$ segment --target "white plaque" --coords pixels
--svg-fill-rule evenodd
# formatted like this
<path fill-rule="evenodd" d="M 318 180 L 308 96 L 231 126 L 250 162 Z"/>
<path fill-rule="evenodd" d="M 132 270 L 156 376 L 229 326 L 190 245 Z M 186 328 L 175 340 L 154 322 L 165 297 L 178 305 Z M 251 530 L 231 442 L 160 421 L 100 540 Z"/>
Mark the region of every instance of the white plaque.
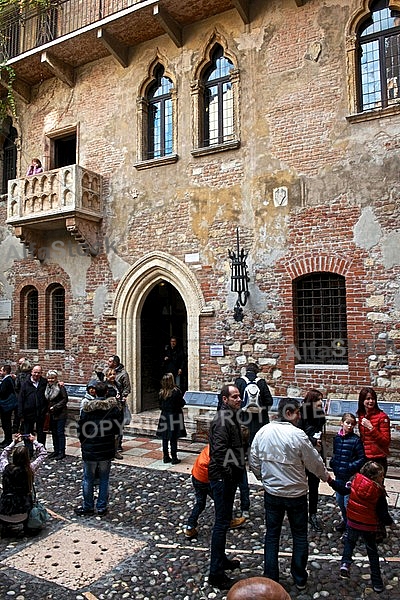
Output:
<path fill-rule="evenodd" d="M 217 344 L 212 344 L 214 345 L 210 345 L 210 356 L 215 357 L 223 357 L 224 355 L 224 346 L 222 343 L 221 345 Z"/>
<path fill-rule="evenodd" d="M 11 317 L 11 300 L 0 300 L 0 319 L 10 319 Z"/>

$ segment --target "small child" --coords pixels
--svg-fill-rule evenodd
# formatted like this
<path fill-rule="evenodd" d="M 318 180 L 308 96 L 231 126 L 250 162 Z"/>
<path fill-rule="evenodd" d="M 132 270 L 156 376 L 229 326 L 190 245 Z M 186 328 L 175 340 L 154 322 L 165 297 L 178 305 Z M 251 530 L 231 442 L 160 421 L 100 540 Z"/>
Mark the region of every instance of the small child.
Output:
<path fill-rule="evenodd" d="M 379 558 L 376 540 L 376 534 L 380 521 L 387 525 L 394 523 L 387 510 L 386 493 L 383 483 L 384 477 L 384 469 L 380 464 L 369 460 L 354 477 L 351 483 L 350 496 L 347 508 L 347 535 L 344 541 L 344 549 L 341 562 L 340 572 L 341 578 L 348 578 L 352 561 L 352 556 L 357 540 L 361 536 L 365 543 L 370 565 L 371 578 L 373 589 L 376 593 L 381 593 L 385 589 L 382 579 L 379 563 Z M 336 489 L 338 482 L 333 481 L 329 483 Z"/>
<path fill-rule="evenodd" d="M 207 444 L 197 458 L 192 468 L 192 482 L 195 493 L 195 504 L 188 519 L 186 528 L 184 530 L 185 537 L 192 538 L 198 535 L 197 525 L 200 514 L 205 510 L 207 497 L 212 498 L 212 495 L 208 472 L 208 467 L 210 460 L 210 446 Z M 244 516 L 233 518 L 230 523 L 230 529 L 234 529 L 242 526 L 246 520 Z M 230 561 L 233 563 L 236 561 Z"/>
<path fill-rule="evenodd" d="M 88 382 L 88 383 L 86 387 L 86 392 L 80 403 L 80 415 L 82 414 L 83 408 L 87 402 L 92 401 L 96 396 L 96 392 L 95 388 L 96 384 L 100 381 L 93 379 Z"/>
<path fill-rule="evenodd" d="M 206 506 L 207 497 L 212 498 L 211 489 L 208 476 L 208 466 L 210 461 L 209 450 L 209 445 L 205 446 L 193 465 L 192 472 L 192 482 L 195 494 L 195 504 L 188 519 L 184 532 L 187 537 L 192 538 L 198 534 L 197 524 L 199 515 L 203 512 Z"/>
<path fill-rule="evenodd" d="M 366 460 L 363 444 L 359 436 L 354 433 L 354 429 L 357 421 L 355 415 L 347 412 L 342 415 L 341 422 L 341 427 L 333 441 L 333 456 L 330 462 L 330 466 L 334 473 L 336 481 L 344 485 L 361 469 Z M 341 532 L 345 532 L 347 519 L 346 509 L 349 499 L 349 494 L 344 495 L 337 491 L 336 494 L 336 499 L 341 511 L 342 517 L 342 522 L 335 527 L 336 531 Z"/>

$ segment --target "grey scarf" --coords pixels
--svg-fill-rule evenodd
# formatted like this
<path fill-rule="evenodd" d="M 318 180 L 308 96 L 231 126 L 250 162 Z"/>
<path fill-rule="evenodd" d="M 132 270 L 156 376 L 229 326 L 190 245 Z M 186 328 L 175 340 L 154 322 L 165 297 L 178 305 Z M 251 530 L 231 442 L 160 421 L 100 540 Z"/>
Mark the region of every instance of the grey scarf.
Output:
<path fill-rule="evenodd" d="M 45 398 L 49 401 L 50 401 L 57 397 L 60 392 L 60 387 L 58 383 L 54 383 L 56 384 L 50 385 L 48 384 L 45 391 Z"/>

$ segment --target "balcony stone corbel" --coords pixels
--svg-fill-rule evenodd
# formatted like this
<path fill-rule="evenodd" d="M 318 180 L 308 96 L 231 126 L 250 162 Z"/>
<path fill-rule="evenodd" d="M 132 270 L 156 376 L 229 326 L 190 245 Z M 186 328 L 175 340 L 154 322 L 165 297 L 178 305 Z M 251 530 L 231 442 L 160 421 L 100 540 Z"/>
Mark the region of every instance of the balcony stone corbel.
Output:
<path fill-rule="evenodd" d="M 45 63 L 48 68 L 53 72 L 54 76 L 68 85 L 69 87 L 73 88 L 75 83 L 74 70 L 72 66 L 50 54 L 47 50 L 41 54 L 41 63 Z"/>
<path fill-rule="evenodd" d="M 103 28 L 99 28 L 97 31 L 97 37 L 107 49 L 115 60 L 122 66 L 125 68 L 129 66 L 129 47 L 122 43 L 109 33 Z"/>
<path fill-rule="evenodd" d="M 250 19 L 249 0 L 232 0 L 232 2 L 244 23 L 246 24 L 250 24 Z"/>
<path fill-rule="evenodd" d="M 92 221 L 84 220 L 76 216 L 66 218 L 66 229 L 78 243 L 82 250 L 82 254 L 87 255 L 96 256 L 100 253 L 99 234 L 99 227 L 98 223 Z"/>
<path fill-rule="evenodd" d="M 14 234 L 24 245 L 27 249 L 29 254 L 34 258 L 43 261 L 46 256 L 46 250 L 43 246 L 43 237 L 40 232 L 23 226 L 14 227 Z"/>
<path fill-rule="evenodd" d="M 31 87 L 26 83 L 22 79 L 17 78 L 12 81 L 12 90 L 24 103 L 29 104 L 31 100 Z M 8 78 L 5 70 L 0 70 L 0 84 L 6 89 L 8 89 Z"/>
<path fill-rule="evenodd" d="M 160 4 L 156 4 L 153 9 L 153 15 L 159 23 L 163 29 L 169 36 L 178 48 L 182 47 L 183 43 L 182 38 L 182 28 L 177 22 Z"/>

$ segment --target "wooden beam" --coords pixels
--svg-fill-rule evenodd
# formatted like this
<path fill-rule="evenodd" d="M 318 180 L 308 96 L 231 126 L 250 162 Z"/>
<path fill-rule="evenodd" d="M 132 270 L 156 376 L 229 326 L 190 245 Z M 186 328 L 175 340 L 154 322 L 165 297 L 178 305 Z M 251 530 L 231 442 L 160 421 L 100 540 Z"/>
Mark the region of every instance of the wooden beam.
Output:
<path fill-rule="evenodd" d="M 41 62 L 46 64 L 50 69 L 56 77 L 65 83 L 70 87 L 74 87 L 74 70 L 72 66 L 65 62 L 52 56 L 47 50 L 41 54 Z"/>
<path fill-rule="evenodd" d="M 249 24 L 250 22 L 250 16 L 249 0 L 232 0 L 232 3 L 238 12 L 240 16 L 245 24 Z"/>
<path fill-rule="evenodd" d="M 153 15 L 178 48 L 182 47 L 183 44 L 182 39 L 182 29 L 172 16 L 162 7 L 158 3 L 153 9 Z"/>
<path fill-rule="evenodd" d="M 16 78 L 13 82 L 12 85 L 13 92 L 23 100 L 26 104 L 30 103 L 31 99 L 31 88 L 28 84 L 21 80 Z M 0 84 L 6 89 L 8 89 L 8 81 L 6 77 L 4 77 L 4 70 L 0 74 Z"/>
<path fill-rule="evenodd" d="M 122 67 L 126 68 L 129 64 L 128 55 L 129 51 L 129 47 L 124 44 L 118 40 L 104 29 L 100 27 L 97 31 L 97 37 L 103 44 L 108 50 L 113 57 Z"/>

